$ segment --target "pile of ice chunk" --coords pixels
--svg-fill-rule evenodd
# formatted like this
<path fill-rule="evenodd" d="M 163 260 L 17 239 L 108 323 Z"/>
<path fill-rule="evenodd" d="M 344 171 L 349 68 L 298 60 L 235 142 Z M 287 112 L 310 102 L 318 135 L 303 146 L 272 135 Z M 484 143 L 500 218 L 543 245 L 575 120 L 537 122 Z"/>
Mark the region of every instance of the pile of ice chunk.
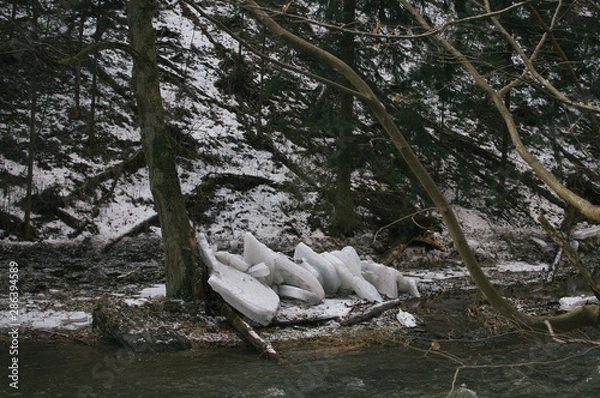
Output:
<path fill-rule="evenodd" d="M 220 251 L 213 252 L 202 234 L 199 239 L 199 245 L 204 260 L 210 269 L 209 285 L 228 303 L 250 319 L 262 325 L 268 324 L 276 315 L 280 297 L 300 300 L 310 304 L 317 304 L 327 297 L 343 294 L 357 294 L 360 298 L 373 302 L 383 302 L 383 297 L 396 298 L 401 293 L 407 293 L 416 297 L 420 297 L 415 279 L 405 277 L 396 269 L 368 260 L 361 260 L 355 249 L 349 246 L 339 251 L 317 253 L 304 243 L 298 244 L 292 259 L 281 253 L 275 252 L 259 241 L 250 233 L 245 234 L 243 256 Z"/>

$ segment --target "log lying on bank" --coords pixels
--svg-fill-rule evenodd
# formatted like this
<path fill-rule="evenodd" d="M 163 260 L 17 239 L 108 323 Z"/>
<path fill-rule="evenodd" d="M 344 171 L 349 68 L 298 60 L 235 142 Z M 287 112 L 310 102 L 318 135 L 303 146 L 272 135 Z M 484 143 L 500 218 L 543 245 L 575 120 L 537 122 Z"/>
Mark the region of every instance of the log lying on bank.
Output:
<path fill-rule="evenodd" d="M 257 350 L 260 354 L 277 363 L 289 365 L 289 363 L 285 357 L 274 349 L 272 345 L 260 337 L 250 325 L 246 322 L 227 304 L 223 304 L 221 308 L 222 315 L 226 318 L 229 323 L 236 331 L 239 336 Z"/>
<path fill-rule="evenodd" d="M 366 308 L 354 309 L 345 316 L 339 319 L 339 323 L 344 326 L 348 326 L 351 325 L 368 320 L 379 315 L 383 312 L 390 309 L 394 308 L 400 305 L 405 300 L 399 299 L 395 299 L 372 305 Z"/>
<path fill-rule="evenodd" d="M 152 225 L 158 225 L 159 220 L 158 218 L 158 214 L 153 214 L 153 215 L 138 223 L 128 230 L 122 234 L 115 238 L 109 241 L 102 249 L 102 253 L 107 253 L 117 244 L 126 237 L 133 237 L 138 235 L 144 232 L 148 232 L 149 227 Z"/>

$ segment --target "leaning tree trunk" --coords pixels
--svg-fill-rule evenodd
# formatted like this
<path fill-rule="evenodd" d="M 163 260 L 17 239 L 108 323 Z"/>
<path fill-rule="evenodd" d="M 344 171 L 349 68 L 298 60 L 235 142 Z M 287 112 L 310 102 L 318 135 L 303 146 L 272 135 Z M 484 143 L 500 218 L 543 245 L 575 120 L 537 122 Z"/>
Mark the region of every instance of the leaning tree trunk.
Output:
<path fill-rule="evenodd" d="M 166 266 L 166 291 L 168 297 L 191 300 L 198 297 L 197 285 L 196 248 L 195 238 L 187 214 L 176 168 L 175 156 L 165 127 L 163 106 L 159 84 L 159 75 L 157 62 L 155 30 L 152 25 L 152 16 L 155 9 L 155 2 L 151 0 L 128 0 L 127 11 L 132 46 L 139 56 L 135 57 L 132 74 L 134 91 L 137 101 L 142 140 L 150 176 L 150 186 L 161 227 L 164 246 Z"/>
<path fill-rule="evenodd" d="M 508 300 L 504 299 L 491 283 L 482 270 L 474 254 L 470 248 L 454 212 L 442 192 L 428 172 L 424 167 L 378 98 L 366 82 L 349 66 L 338 58 L 293 34 L 283 28 L 278 24 L 260 7 L 252 0 L 245 0 L 246 7 L 256 16 L 256 18 L 277 36 L 299 51 L 309 55 L 315 59 L 328 65 L 344 76 L 357 90 L 357 94 L 381 124 L 390 137 L 397 149 L 438 209 L 442 216 L 457 250 L 472 279 L 484 296 L 496 311 L 510 319 L 520 324 L 536 328 L 545 328 L 545 321 L 549 321 L 555 329 L 570 330 L 585 326 L 592 326 L 600 328 L 600 306 L 589 305 L 559 316 L 538 317 L 525 314 L 517 310 Z"/>

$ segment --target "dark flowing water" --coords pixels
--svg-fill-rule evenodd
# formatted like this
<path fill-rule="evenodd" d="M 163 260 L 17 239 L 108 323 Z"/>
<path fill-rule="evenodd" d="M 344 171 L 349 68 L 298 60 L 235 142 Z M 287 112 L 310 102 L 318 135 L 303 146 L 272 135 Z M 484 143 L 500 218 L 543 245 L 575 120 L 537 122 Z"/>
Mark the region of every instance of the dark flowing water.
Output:
<path fill-rule="evenodd" d="M 551 342 L 514 343 L 481 349 L 468 344 L 446 350 L 428 353 L 400 346 L 345 352 L 329 350 L 287 350 L 286 355 L 294 365 L 293 369 L 277 365 L 259 357 L 252 351 L 243 349 L 204 349 L 168 354 L 134 354 L 112 347 L 89 347 L 81 345 L 21 345 L 19 352 L 19 390 L 10 389 L 5 375 L 0 396 L 17 397 L 291 397 L 441 397 L 448 395 L 458 363 L 443 355 L 452 355 L 466 364 L 492 367 L 463 369 L 458 373 L 457 384 L 473 391 L 480 397 L 597 397 L 600 391 L 600 350 L 584 345 L 561 345 Z M 4 370 L 9 362 L 8 350 L 3 348 L 1 358 Z M 527 366 L 515 366 L 523 363 L 531 363 Z"/>

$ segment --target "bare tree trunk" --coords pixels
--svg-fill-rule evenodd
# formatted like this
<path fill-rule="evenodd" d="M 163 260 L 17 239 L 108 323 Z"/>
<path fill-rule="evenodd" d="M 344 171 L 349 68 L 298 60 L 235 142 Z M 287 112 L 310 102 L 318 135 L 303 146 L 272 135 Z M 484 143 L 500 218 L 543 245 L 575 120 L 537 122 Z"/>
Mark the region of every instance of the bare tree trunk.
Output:
<path fill-rule="evenodd" d="M 30 93 L 31 102 L 30 115 L 30 123 L 29 127 L 30 131 L 29 139 L 28 154 L 27 184 L 26 193 L 26 203 L 24 225 L 24 239 L 29 241 L 32 237 L 31 232 L 32 194 L 33 194 L 33 172 L 36 149 L 35 143 L 37 134 L 37 125 L 36 121 L 37 117 L 37 58 L 32 55 L 32 60 L 33 64 L 31 70 Z M 37 34 L 37 0 L 33 0 L 31 5 L 32 11 L 33 37 L 36 38 Z"/>
<path fill-rule="evenodd" d="M 137 100 L 143 146 L 150 175 L 150 186 L 161 226 L 166 262 L 166 288 L 168 297 L 188 300 L 197 299 L 199 294 L 198 287 L 197 252 L 196 241 L 188 218 L 176 168 L 175 156 L 165 127 L 163 106 L 159 84 L 159 75 L 157 62 L 155 30 L 152 25 L 152 18 L 156 3 L 151 0 L 129 0 L 126 5 L 132 46 L 139 56 L 135 57 L 132 75 L 135 94 Z"/>
<path fill-rule="evenodd" d="M 354 97 L 348 93 L 341 93 L 339 98 L 340 104 L 338 113 L 341 126 L 337 136 L 335 164 L 337 171 L 334 196 L 334 213 L 331 218 L 330 222 L 334 230 L 344 235 L 350 235 L 358 225 L 359 221 L 352 198 L 351 189 L 351 175 L 353 167 L 352 153 L 353 149 L 352 137 L 353 133 L 352 125 L 354 117 L 353 107 Z M 354 63 L 355 44 L 353 33 L 344 32 L 340 41 L 341 49 L 339 58 L 351 67 Z M 343 0 L 342 23 L 346 26 L 351 25 L 355 19 L 356 0 Z"/>
<path fill-rule="evenodd" d="M 81 61 L 78 61 L 75 66 L 75 102 L 73 116 L 78 121 L 81 116 L 81 105 L 80 101 L 81 93 L 81 72 L 82 68 Z M 78 31 L 78 53 L 83 49 L 83 35 L 85 23 L 85 18 L 82 14 L 79 24 Z"/>
<path fill-rule="evenodd" d="M 95 154 L 96 139 L 96 114 L 98 95 L 98 54 L 94 52 L 92 62 L 92 83 L 90 91 L 91 98 L 90 103 L 90 111 L 88 123 L 88 141 L 86 145 L 87 151 L 91 155 Z M 102 41 L 103 30 L 102 25 L 102 0 L 99 0 L 96 10 L 96 30 L 93 36 L 95 44 Z"/>

